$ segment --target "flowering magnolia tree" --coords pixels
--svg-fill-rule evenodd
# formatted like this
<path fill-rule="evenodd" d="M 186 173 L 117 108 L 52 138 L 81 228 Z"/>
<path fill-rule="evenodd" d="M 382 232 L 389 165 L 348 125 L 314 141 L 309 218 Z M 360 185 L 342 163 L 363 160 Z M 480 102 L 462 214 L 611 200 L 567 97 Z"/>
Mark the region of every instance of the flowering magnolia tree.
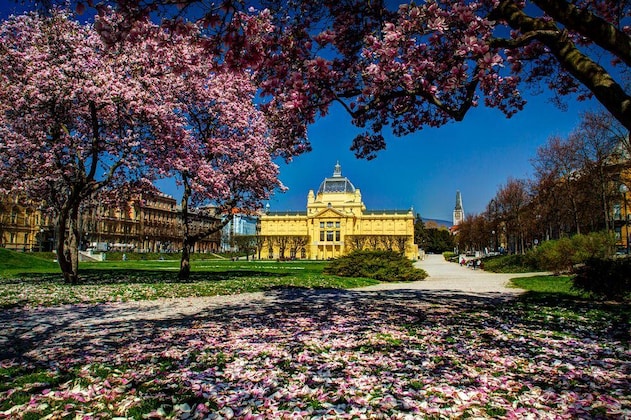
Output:
<path fill-rule="evenodd" d="M 140 179 L 138 170 L 142 166 L 144 146 L 141 142 L 153 112 L 148 105 L 152 100 L 143 89 L 142 83 L 131 78 L 127 58 L 118 51 L 106 51 L 99 35 L 88 27 L 72 21 L 66 13 L 56 10 L 46 17 L 31 14 L 11 18 L 0 25 L 1 48 L 0 53 L 0 185 L 5 191 L 20 191 L 47 204 L 55 216 L 58 262 L 66 280 L 75 284 L 78 279 L 78 216 L 81 203 L 105 188 Z"/>
<path fill-rule="evenodd" d="M 174 120 L 167 120 L 174 131 L 169 144 L 147 149 L 148 166 L 157 169 L 162 176 L 174 177 L 183 188 L 181 203 L 184 231 L 180 278 L 188 279 L 190 271 L 189 253 L 197 241 L 222 228 L 231 218 L 225 217 L 224 222 L 195 232 L 191 230 L 190 206 L 213 205 L 213 210 L 228 216 L 237 210 L 250 212 L 260 208 L 262 201 L 268 199 L 275 189 L 284 188 L 278 179 L 278 166 L 272 161 L 279 156 L 288 158 L 307 149 L 303 129 L 289 133 L 284 130 L 294 111 L 276 102 L 272 102 L 257 106 L 254 101 L 256 88 L 253 82 L 253 73 L 236 64 L 237 57 L 217 57 L 207 49 L 208 39 L 201 36 L 200 29 L 195 25 L 182 26 L 173 32 L 142 19 L 136 22 L 124 42 L 144 56 L 143 61 L 152 64 L 145 67 L 146 77 L 151 83 L 153 94 L 161 102 L 169 103 L 168 111 Z M 116 21 L 101 20 L 100 31 L 114 33 L 121 22 L 117 14 Z M 263 28 L 254 21 L 243 26 L 254 38 Z"/>
<path fill-rule="evenodd" d="M 180 278 L 187 278 L 189 271 L 188 252 L 195 242 L 222 226 L 189 236 L 188 205 L 212 204 L 223 210 L 256 208 L 278 186 L 278 167 L 272 161 L 276 156 L 290 157 L 307 149 L 303 128 L 297 128 L 284 105 L 274 99 L 256 108 L 251 74 L 237 65 L 241 57 L 248 60 L 249 52 L 220 57 L 211 55 L 208 42 L 194 25 L 169 30 L 141 19 L 130 24 L 107 8 L 101 8 L 93 27 L 80 25 L 63 12 L 53 10 L 50 16 L 29 15 L 12 18 L 2 25 L 0 111 L 0 181 L 5 190 L 26 191 L 31 197 L 46 201 L 56 215 L 57 253 L 60 266 L 67 281 L 75 283 L 78 279 L 79 210 L 83 202 L 105 189 L 129 191 L 121 185 L 151 179 L 156 176 L 176 176 L 184 187 L 182 201 L 184 228 L 184 248 Z M 253 33 L 263 27 L 254 22 L 250 25 L 244 22 L 243 28 Z M 124 32 L 125 38 L 115 36 Z"/>
<path fill-rule="evenodd" d="M 301 0 L 289 2 L 263 0 L 256 3 L 266 10 L 257 13 L 270 21 L 270 33 L 260 41 L 264 55 L 258 75 L 262 92 L 285 96 L 309 122 L 319 113 L 326 113 L 330 104 L 338 101 L 348 111 L 354 124 L 368 130 L 355 139 L 352 148 L 360 156 L 371 158 L 386 145 L 381 129 L 390 124 L 395 135 L 404 135 L 427 126 L 440 126 L 450 121 L 461 121 L 471 108 L 481 104 L 498 109 L 509 117 L 523 108 L 522 89 L 531 85 L 537 90 L 549 89 L 557 100 L 570 93 L 581 99 L 595 97 L 626 129 L 631 129 L 631 100 L 625 79 L 631 59 L 630 21 L 631 3 L 626 0 L 436 0 L 403 4 L 396 10 L 386 7 L 385 1 L 341 0 Z M 249 42 L 235 30 L 233 16 L 251 2 L 226 1 L 206 7 L 199 0 L 117 0 L 120 10 L 132 18 L 157 9 L 176 18 L 169 22 L 177 24 L 201 9 L 206 13 L 195 17 L 221 37 L 234 43 Z M 175 3 L 180 8 L 166 7 Z"/>

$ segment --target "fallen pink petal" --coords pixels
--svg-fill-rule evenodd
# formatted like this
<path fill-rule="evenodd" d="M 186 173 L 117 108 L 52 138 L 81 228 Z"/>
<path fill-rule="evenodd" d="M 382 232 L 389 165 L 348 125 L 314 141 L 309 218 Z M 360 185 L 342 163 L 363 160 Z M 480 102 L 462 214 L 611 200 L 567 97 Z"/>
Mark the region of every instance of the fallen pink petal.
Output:
<path fill-rule="evenodd" d="M 539 302 L 494 296 L 467 296 L 463 294 L 413 290 L 365 291 L 296 288 L 271 290 L 258 299 L 188 299 L 198 310 L 179 314 L 169 310 L 180 305 L 172 300 L 66 306 L 62 308 L 27 308 L 2 311 L 2 337 L 7 344 L 0 365 L 4 379 L 16 371 L 38 378 L 30 383 L 12 382 L 0 392 L 1 415 L 8 417 L 30 416 L 55 418 L 70 415 L 79 418 L 293 418 L 452 418 L 456 417 L 555 418 L 628 418 L 631 414 L 629 371 L 631 356 L 626 333 L 604 319 L 598 324 L 585 318 L 567 318 L 557 323 L 545 323 L 557 309 Z"/>

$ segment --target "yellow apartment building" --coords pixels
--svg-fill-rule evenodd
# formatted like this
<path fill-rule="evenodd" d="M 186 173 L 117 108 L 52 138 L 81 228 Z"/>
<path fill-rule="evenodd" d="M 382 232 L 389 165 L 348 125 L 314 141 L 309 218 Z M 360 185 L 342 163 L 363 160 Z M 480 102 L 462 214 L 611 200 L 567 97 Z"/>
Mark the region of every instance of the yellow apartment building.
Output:
<path fill-rule="evenodd" d="M 337 162 L 332 176 L 324 179 L 316 193 L 311 189 L 308 194 L 306 212 L 267 212 L 260 217 L 260 236 L 262 240 L 262 257 L 279 259 L 292 258 L 323 260 L 340 257 L 354 250 L 383 249 L 400 252 L 412 259 L 418 258 L 418 247 L 414 242 L 414 219 L 413 210 L 367 210 L 362 200 L 360 190 L 353 185 L 350 180 L 342 175 L 341 166 Z"/>

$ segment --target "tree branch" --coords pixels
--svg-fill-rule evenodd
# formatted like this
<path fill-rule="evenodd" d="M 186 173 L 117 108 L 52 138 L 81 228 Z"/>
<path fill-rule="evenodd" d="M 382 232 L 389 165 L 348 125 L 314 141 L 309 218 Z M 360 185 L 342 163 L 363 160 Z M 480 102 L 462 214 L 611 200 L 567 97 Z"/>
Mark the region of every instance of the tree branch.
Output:
<path fill-rule="evenodd" d="M 543 19 L 535 18 L 529 16 L 511 0 L 502 0 L 494 10 L 490 13 L 489 18 L 495 20 L 505 20 L 510 27 L 523 33 L 540 32 L 535 38 L 547 46 L 562 67 L 592 92 L 597 99 L 605 106 L 610 113 L 628 129 L 631 130 L 631 98 L 604 68 L 584 54 L 578 49 L 564 31 L 560 31 L 554 23 Z"/>
<path fill-rule="evenodd" d="M 579 8 L 563 0 L 533 0 L 533 2 L 543 10 L 547 14 L 570 30 L 575 31 L 584 36 L 590 39 L 599 46 L 620 58 L 627 66 L 631 66 L 631 38 L 610 23 L 595 15 L 585 8 Z"/>

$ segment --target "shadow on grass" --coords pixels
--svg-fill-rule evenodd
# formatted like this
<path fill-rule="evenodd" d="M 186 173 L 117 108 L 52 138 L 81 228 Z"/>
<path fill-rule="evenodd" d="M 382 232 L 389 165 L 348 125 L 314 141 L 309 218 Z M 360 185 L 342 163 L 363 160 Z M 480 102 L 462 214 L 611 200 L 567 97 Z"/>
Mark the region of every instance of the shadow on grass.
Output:
<path fill-rule="evenodd" d="M 117 268 L 118 269 L 81 269 L 80 274 L 80 285 L 138 284 L 181 283 L 193 283 L 205 281 L 220 281 L 251 277 L 267 278 L 272 277 L 285 277 L 290 273 L 276 272 L 270 272 L 258 270 L 235 270 L 213 271 L 191 271 L 189 279 L 185 280 L 178 279 L 178 268 L 157 270 Z M 0 279 L 0 284 L 17 284 L 27 281 L 33 284 L 53 283 L 64 284 L 63 278 L 60 273 L 50 274 L 18 273 L 9 278 Z"/>
<path fill-rule="evenodd" d="M 403 325 L 434 323 L 432 316 L 441 318 L 435 327 L 444 334 L 460 335 L 459 328 L 469 323 L 468 328 L 473 327 L 482 319 L 482 327 L 509 323 L 524 331 L 544 331 L 577 334 L 579 339 L 584 338 L 604 337 L 628 342 L 630 338 L 629 305 L 566 298 L 552 294 L 528 293 L 518 298 L 510 298 L 496 292 L 475 296 L 449 290 L 435 291 L 401 290 L 372 292 L 322 288 L 280 287 L 274 286 L 267 289 L 264 298 L 256 300 L 237 299 L 236 303 L 223 303 L 217 299 L 201 302 L 193 315 L 186 308 L 186 299 L 181 299 L 183 307 L 176 301 L 117 304 L 72 305 L 49 308 L 15 309 L 0 312 L 0 358 L 37 359 L 43 356 L 42 351 L 54 359 L 59 356 L 52 348 L 62 348 L 65 355 L 100 356 L 137 343 L 162 343 L 157 346 L 167 348 L 177 342 L 160 340 L 166 330 L 182 331 L 201 323 L 222 324 L 227 331 L 245 326 L 260 325 L 271 327 L 278 323 L 288 326 L 297 318 L 310 319 L 315 328 L 333 325 L 341 319 L 362 320 L 357 325 L 366 327 L 387 322 Z M 219 281 L 229 275 L 247 275 L 240 272 L 230 273 L 215 273 Z M 260 275 L 271 275 L 264 272 L 256 272 Z"/>

